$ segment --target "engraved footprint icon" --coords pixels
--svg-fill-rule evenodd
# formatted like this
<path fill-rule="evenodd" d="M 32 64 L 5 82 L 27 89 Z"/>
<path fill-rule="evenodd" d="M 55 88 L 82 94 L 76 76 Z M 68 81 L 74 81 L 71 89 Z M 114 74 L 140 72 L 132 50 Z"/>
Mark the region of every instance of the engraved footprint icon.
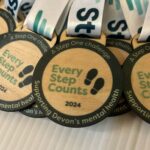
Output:
<path fill-rule="evenodd" d="M 91 90 L 91 94 L 94 95 L 95 95 L 103 88 L 104 84 L 105 83 L 103 78 L 98 78 L 95 82 L 95 83 L 92 89 Z M 87 74 L 85 81 L 84 80 L 85 85 L 89 86 L 96 77 L 98 74 L 98 70 L 96 69 L 91 69 Z"/>
<path fill-rule="evenodd" d="M 22 78 L 28 74 L 30 74 L 34 69 L 35 68 L 31 65 L 28 66 L 27 66 L 19 73 L 19 77 Z M 22 88 L 26 86 L 27 86 L 32 83 L 32 76 L 30 75 L 28 76 L 21 82 L 20 82 L 18 86 L 20 87 L 18 88 Z"/>
<path fill-rule="evenodd" d="M 22 88 L 32 83 L 32 76 L 28 76 L 25 80 L 19 83 L 19 87 Z"/>
<path fill-rule="evenodd" d="M 93 79 L 97 76 L 98 72 L 97 69 L 91 69 L 88 73 L 86 79 L 85 78 L 85 83 L 86 85 L 90 85 Z"/>
<path fill-rule="evenodd" d="M 95 83 L 93 88 L 91 89 L 91 93 L 92 95 L 96 95 L 99 91 L 99 90 L 103 88 L 104 84 L 104 79 L 102 78 L 98 78 Z"/>

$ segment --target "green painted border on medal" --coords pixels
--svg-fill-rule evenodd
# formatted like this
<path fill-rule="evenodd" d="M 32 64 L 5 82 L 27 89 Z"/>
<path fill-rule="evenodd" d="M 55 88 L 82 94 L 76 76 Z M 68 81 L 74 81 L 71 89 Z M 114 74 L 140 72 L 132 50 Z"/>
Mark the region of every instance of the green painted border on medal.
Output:
<path fill-rule="evenodd" d="M 149 123 L 150 123 L 150 111 L 145 108 L 138 100 L 133 90 L 131 81 L 131 77 L 132 71 L 136 63 L 139 59 L 145 55 L 150 53 L 150 43 L 148 44 L 146 44 L 139 47 L 135 49 L 135 51 L 131 54 L 130 55 L 127 60 L 126 60 L 123 68 L 124 76 L 124 92 L 129 104 L 134 111 L 144 120 Z M 145 113 L 141 113 L 138 109 L 139 109 L 143 112 Z M 130 93 L 130 96 L 127 94 Z M 136 104 L 136 108 L 135 106 Z"/>
<path fill-rule="evenodd" d="M 5 20 L 8 27 L 8 32 L 13 32 L 16 28 L 16 23 L 14 19 L 9 12 L 6 11 L 0 8 L 0 17 L 1 17 Z"/>
<path fill-rule="evenodd" d="M 56 46 L 52 48 L 50 52 L 44 55 L 40 60 L 35 70 L 33 77 L 33 82 L 32 86 L 33 90 L 33 94 L 35 98 L 38 105 L 41 109 L 49 118 L 50 119 L 59 124 L 65 126 L 70 127 L 74 127 L 76 128 L 89 126 L 97 123 L 101 121 L 109 115 L 116 106 L 122 93 L 122 88 L 123 90 L 122 84 L 120 84 L 122 81 L 122 71 L 118 61 L 106 47 L 97 42 L 85 39 L 74 39 L 70 40 L 67 40 L 60 43 Z M 57 54 L 61 54 L 63 51 L 68 50 L 74 48 L 80 48 L 80 47 L 96 53 L 100 56 L 103 57 L 110 67 L 113 74 L 113 86 L 112 91 L 109 97 L 102 107 L 101 107 L 97 110 L 94 112 L 87 115 L 81 116 L 72 116 L 66 115 L 58 111 L 49 104 L 46 99 L 42 90 L 42 79 L 43 73 L 45 69 L 48 64 Z M 70 123 L 66 122 L 61 122 L 53 118 L 54 113 L 57 113 L 60 117 L 64 118 L 69 121 L 70 121 Z M 98 119 L 84 123 L 84 119 L 85 120 L 89 119 L 97 115 L 101 115 Z M 118 93 L 117 98 L 113 100 L 113 94 L 117 91 Z M 106 109 L 109 104 L 110 107 L 110 109 Z M 81 43 L 79 44 L 74 44 L 76 43 Z M 112 103 L 114 105 L 110 106 Z"/>
<path fill-rule="evenodd" d="M 4 46 L 5 46 L 10 43 L 16 41 L 22 40 L 30 42 L 34 44 L 38 47 L 42 54 L 42 55 L 47 52 L 50 51 L 50 48 L 47 42 L 42 38 L 38 35 L 30 32 L 13 32 L 11 33 L 6 33 L 2 35 L 1 36 L 0 45 L 0 49 Z M 27 107 L 28 106 L 34 103 L 35 101 L 35 100 L 32 93 L 30 94 L 24 98 L 16 101 L 17 100 L 15 100 L 11 102 L 10 102 L 0 99 L 0 110 L 9 111 L 17 111 Z"/>
<path fill-rule="evenodd" d="M 107 48 L 111 47 L 115 48 L 115 47 L 120 49 L 128 53 L 129 54 L 133 52 L 133 49 L 130 43 L 128 43 L 120 39 L 121 40 L 117 39 L 114 39 L 108 38 L 106 42 L 106 46 Z M 131 111 L 131 109 L 127 102 L 125 100 L 122 104 L 118 105 L 117 106 L 115 110 L 114 108 L 114 110 L 110 115 L 110 117 L 121 115 L 126 113 L 130 111 Z M 125 96 L 122 97 L 125 99 Z"/>

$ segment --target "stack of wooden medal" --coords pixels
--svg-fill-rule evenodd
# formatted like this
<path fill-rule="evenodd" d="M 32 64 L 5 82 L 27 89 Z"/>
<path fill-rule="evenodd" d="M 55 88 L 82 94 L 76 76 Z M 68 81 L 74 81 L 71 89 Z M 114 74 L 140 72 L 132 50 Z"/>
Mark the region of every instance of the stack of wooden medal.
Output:
<path fill-rule="evenodd" d="M 133 4 L 124 4 L 124 2 L 103 0 L 94 2 L 87 0 L 80 1 L 78 0 L 71 1 L 65 0 L 63 2 L 50 2 L 47 0 L 39 1 L 41 0 L 17 0 L 11 1 L 7 0 L 0 2 L 0 94 L 0 110 L 11 112 L 18 112 L 27 116 L 35 118 L 47 118 L 61 125 L 69 127 L 84 127 L 93 125 L 103 120 L 108 117 L 112 117 L 127 113 L 132 110 L 144 120 L 150 123 L 150 66 L 150 46 L 149 41 L 139 42 L 139 35 L 141 27 L 141 22 L 137 21 L 135 33 L 132 29 L 131 20 L 124 13 L 128 8 L 130 13 L 134 13 Z M 136 10 L 141 20 L 144 15 L 140 10 Z M 145 8 L 145 14 L 150 10 L 150 8 Z M 63 27 L 66 21 L 67 26 Z M 49 7 L 45 4 L 49 3 Z"/>

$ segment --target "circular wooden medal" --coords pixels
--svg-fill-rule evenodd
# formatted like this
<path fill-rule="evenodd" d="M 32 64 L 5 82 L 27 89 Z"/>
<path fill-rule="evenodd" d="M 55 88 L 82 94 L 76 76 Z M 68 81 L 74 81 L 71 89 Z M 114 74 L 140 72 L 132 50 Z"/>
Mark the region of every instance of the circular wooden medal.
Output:
<path fill-rule="evenodd" d="M 139 47 L 135 49 L 135 51 L 131 54 L 129 56 L 125 63 L 124 67 L 123 67 L 125 79 L 124 80 L 125 90 L 125 94 L 128 101 L 133 110 L 142 118 L 146 121 L 150 123 L 150 66 L 150 61 L 149 63 L 150 57 L 150 44 L 146 44 L 144 45 Z"/>
<path fill-rule="evenodd" d="M 124 40 L 114 39 L 107 39 L 106 46 L 116 57 L 118 60 L 121 66 L 123 67 L 123 65 L 125 61 L 129 55 L 129 54 L 133 52 L 133 51 L 132 47 L 130 43 Z M 126 113 L 130 111 L 130 108 L 125 98 L 124 94 L 123 94 L 118 104 L 117 105 L 117 106 L 111 114 L 110 116 L 115 116 L 120 115 Z"/>
<path fill-rule="evenodd" d="M 70 127 L 83 127 L 92 125 L 99 122 L 108 116 L 117 104 L 122 92 L 122 72 L 119 64 L 117 60 L 107 48 L 99 43 L 91 40 L 83 39 L 74 39 L 70 40 L 67 40 L 60 43 L 53 48 L 46 54 L 40 60 L 35 70 L 33 81 L 33 93 L 37 103 L 46 116 L 58 124 Z"/>
<path fill-rule="evenodd" d="M 10 13 L 4 10 L 5 9 L 0 9 L 0 23 L 1 27 L 0 30 L 0 35 L 8 32 L 13 32 L 16 28 L 16 24 L 13 18 Z"/>
<path fill-rule="evenodd" d="M 34 104 L 32 105 L 27 108 L 20 111 L 21 113 L 29 117 L 36 118 L 42 118 L 46 117 L 43 112 L 42 112 L 38 106 L 39 105 Z"/>
<path fill-rule="evenodd" d="M 35 102 L 34 98 L 32 94 L 32 79 L 34 70 L 37 63 L 44 53 L 45 53 L 50 50 L 50 48 L 48 44 L 39 36 L 33 33 L 27 32 L 11 32 L 13 33 L 8 33 L 4 34 L 1 36 L 0 45 L 0 108 L 1 110 L 10 111 L 16 111 L 25 108 L 34 102 Z"/>

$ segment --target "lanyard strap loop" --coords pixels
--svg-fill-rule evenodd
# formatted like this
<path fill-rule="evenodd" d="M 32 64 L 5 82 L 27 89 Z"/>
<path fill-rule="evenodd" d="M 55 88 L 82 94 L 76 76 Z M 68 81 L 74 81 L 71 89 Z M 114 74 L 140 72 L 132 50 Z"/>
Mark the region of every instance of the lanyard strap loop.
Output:
<path fill-rule="evenodd" d="M 120 1 L 124 14 L 125 17 L 131 34 L 133 38 L 137 33 L 140 33 L 141 31 L 141 29 L 143 25 L 146 12 L 147 8 L 147 3 L 148 5 L 149 0 L 120 0 Z"/>
<path fill-rule="evenodd" d="M 68 13 L 64 12 L 69 10 L 68 7 L 70 6 L 71 0 L 69 3 L 69 0 L 41 0 L 36 0 L 36 1 L 33 6 L 29 14 L 26 19 L 24 24 L 26 27 L 34 32 L 38 33 L 50 39 L 52 39 L 54 31 L 56 28 L 59 22 L 59 31 L 63 26 L 64 21 L 66 18 Z M 63 14 L 63 16 L 61 15 Z M 60 20 L 61 18 L 61 22 Z M 62 16 L 62 19 L 61 17 Z"/>
<path fill-rule="evenodd" d="M 120 1 L 118 0 L 106 0 L 105 5 L 104 13 L 103 26 L 103 30 L 105 34 L 106 32 L 107 37 L 110 38 L 116 38 L 125 39 L 129 39 L 131 35 L 130 36 L 130 32 L 129 32 L 127 24 L 124 17 L 122 9 L 120 5 Z"/>
<path fill-rule="evenodd" d="M 101 34 L 102 22 L 104 7 L 105 0 L 75 0 L 73 4 L 70 11 L 68 20 L 67 33 L 70 36 L 77 36 L 84 35 L 95 38 L 99 38 Z"/>
<path fill-rule="evenodd" d="M 18 20 L 19 13 L 25 17 L 29 12 L 35 0 L 5 0 L 5 4 L 4 4 L 6 9 L 9 11 L 16 21 L 17 20 Z"/>
<path fill-rule="evenodd" d="M 149 4 L 147 11 L 144 23 L 141 34 L 140 33 L 139 41 L 150 41 L 150 6 Z"/>

